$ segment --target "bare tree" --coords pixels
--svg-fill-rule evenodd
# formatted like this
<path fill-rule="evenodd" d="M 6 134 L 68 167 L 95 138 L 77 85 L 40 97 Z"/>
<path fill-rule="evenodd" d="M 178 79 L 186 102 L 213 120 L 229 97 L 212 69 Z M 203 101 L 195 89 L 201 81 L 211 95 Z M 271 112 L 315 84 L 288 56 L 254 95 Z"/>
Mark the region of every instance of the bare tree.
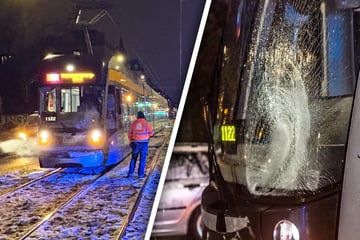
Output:
<path fill-rule="evenodd" d="M 1 76 L 0 81 L 0 95 L 3 100 L 3 112 L 10 114 L 22 113 L 34 110 L 36 105 L 36 98 L 29 91 L 29 83 L 35 74 L 36 66 L 38 62 L 42 58 L 49 48 L 57 40 L 65 45 L 67 40 L 71 34 L 71 28 L 76 14 L 76 10 L 71 0 L 25 0 L 2 0 L 0 11 L 0 54 L 1 58 L 0 67 Z"/>
<path fill-rule="evenodd" d="M 16 54 L 25 49 L 37 48 L 48 36 L 58 36 L 60 37 L 69 31 L 74 17 L 75 11 L 74 6 L 70 0 L 54 0 L 50 1 L 44 0 L 29 0 L 25 1 L 19 0 L 2 0 L 2 6 L 0 10 L 0 30 L 2 33 L 0 36 L 0 53 L 5 54 Z"/>

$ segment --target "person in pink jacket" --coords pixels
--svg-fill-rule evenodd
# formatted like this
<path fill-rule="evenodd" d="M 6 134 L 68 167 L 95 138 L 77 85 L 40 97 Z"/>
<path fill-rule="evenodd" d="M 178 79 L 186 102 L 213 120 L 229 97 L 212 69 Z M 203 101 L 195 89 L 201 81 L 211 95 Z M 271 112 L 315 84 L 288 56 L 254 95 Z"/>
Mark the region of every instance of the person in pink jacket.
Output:
<path fill-rule="evenodd" d="M 140 161 L 138 169 L 138 174 L 139 178 L 145 178 L 145 172 L 146 158 L 147 156 L 149 139 L 154 135 L 154 131 L 150 123 L 147 122 L 144 113 L 140 110 L 137 115 L 137 119 L 130 126 L 128 132 L 128 136 L 132 150 L 132 158 L 129 166 L 128 177 L 132 177 L 134 172 L 137 159 L 140 154 Z"/>

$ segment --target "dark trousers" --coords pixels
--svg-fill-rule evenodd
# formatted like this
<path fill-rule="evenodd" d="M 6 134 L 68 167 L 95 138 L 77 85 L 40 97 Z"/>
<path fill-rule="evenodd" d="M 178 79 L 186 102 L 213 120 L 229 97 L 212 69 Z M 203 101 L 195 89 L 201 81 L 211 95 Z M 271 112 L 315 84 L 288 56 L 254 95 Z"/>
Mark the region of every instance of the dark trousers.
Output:
<path fill-rule="evenodd" d="M 132 149 L 132 158 L 130 162 L 129 171 L 129 173 L 127 174 L 132 175 L 134 172 L 135 168 L 137 159 L 138 159 L 138 155 L 140 154 L 140 161 L 139 165 L 138 172 L 139 177 L 144 177 L 145 175 L 145 170 L 146 160 L 148 149 L 148 142 L 132 142 L 130 145 Z"/>

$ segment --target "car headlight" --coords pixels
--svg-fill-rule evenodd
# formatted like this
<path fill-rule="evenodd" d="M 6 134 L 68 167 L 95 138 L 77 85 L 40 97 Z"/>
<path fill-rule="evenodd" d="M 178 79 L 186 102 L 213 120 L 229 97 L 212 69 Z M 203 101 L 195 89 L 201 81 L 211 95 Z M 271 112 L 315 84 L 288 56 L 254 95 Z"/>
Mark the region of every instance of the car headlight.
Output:
<path fill-rule="evenodd" d="M 50 134 L 48 130 L 41 130 L 39 133 L 39 140 L 40 144 L 47 145 L 45 144 L 49 144 L 50 138 Z"/>
<path fill-rule="evenodd" d="M 18 132 L 18 137 L 25 141 L 25 139 L 26 141 L 28 137 L 26 133 L 21 131 L 22 132 Z"/>

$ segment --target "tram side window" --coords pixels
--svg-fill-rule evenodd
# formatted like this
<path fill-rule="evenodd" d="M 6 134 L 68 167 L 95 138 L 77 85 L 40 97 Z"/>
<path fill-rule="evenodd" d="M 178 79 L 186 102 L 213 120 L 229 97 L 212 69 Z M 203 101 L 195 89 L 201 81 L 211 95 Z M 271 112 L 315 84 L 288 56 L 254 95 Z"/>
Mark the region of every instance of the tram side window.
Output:
<path fill-rule="evenodd" d="M 116 122 L 115 118 L 116 118 L 115 112 L 116 114 L 115 93 L 114 88 L 109 88 L 107 103 L 107 124 L 109 129 L 114 129 L 116 125 L 115 122 Z"/>
<path fill-rule="evenodd" d="M 117 113 L 118 115 L 122 114 L 122 110 L 121 108 L 122 104 L 121 93 L 119 89 L 116 89 L 116 99 L 117 99 L 116 103 L 117 107 L 116 105 Z"/>
<path fill-rule="evenodd" d="M 131 100 L 132 100 L 130 95 L 129 95 L 127 91 L 124 91 L 123 88 L 120 92 L 120 105 L 122 117 L 123 124 L 127 127 L 131 124 L 129 116 L 130 114 L 130 106 Z"/>

